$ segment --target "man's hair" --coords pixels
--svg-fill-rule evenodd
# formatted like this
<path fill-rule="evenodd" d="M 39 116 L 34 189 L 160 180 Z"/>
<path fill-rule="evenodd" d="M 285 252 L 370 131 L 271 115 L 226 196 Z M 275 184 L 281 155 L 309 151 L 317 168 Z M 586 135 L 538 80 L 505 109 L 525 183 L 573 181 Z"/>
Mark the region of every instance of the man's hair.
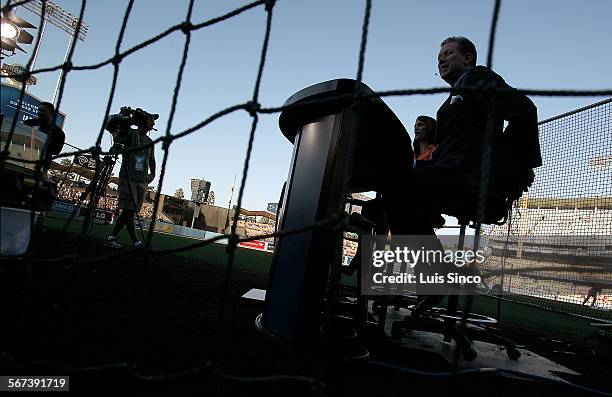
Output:
<path fill-rule="evenodd" d="M 454 42 L 458 44 L 458 49 L 464 56 L 467 54 L 472 54 L 473 56 L 472 61 L 470 65 L 472 67 L 476 66 L 477 56 L 477 51 L 475 45 L 468 39 L 462 36 L 451 36 L 442 41 L 441 46 L 443 46 L 448 43 Z"/>
<path fill-rule="evenodd" d="M 49 102 L 40 102 L 38 106 L 41 107 L 41 106 L 46 107 L 50 109 L 51 113 L 53 113 L 55 112 L 55 108 L 53 104 Z"/>

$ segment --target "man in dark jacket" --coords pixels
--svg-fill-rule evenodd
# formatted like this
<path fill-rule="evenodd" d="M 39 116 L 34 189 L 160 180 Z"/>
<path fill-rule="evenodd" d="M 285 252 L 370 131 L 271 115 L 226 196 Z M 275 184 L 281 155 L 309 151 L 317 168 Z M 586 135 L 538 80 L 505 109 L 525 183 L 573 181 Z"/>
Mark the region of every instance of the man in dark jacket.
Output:
<path fill-rule="evenodd" d="M 439 166 L 448 165 L 462 168 L 467 171 L 465 182 L 474 187 L 478 187 L 480 180 L 479 175 L 484 153 L 484 143 L 488 120 L 492 121 L 491 158 L 491 176 L 490 185 L 492 190 L 506 194 L 514 190 L 517 185 L 524 185 L 531 174 L 530 170 L 541 165 L 541 160 L 537 124 L 537 109 L 531 100 L 511 87 L 498 74 L 483 66 L 476 66 L 476 50 L 474 44 L 464 37 L 450 37 L 442 42 L 438 60 L 438 67 L 441 78 L 451 85 L 453 91 L 437 112 L 437 127 L 435 141 L 440 147 L 434 155 L 434 161 Z M 507 129 L 503 128 L 504 121 L 508 122 Z"/>
<path fill-rule="evenodd" d="M 485 150 L 484 144 L 488 120 L 492 117 L 490 165 L 486 166 L 488 178 L 488 194 L 506 198 L 518 194 L 529 186 L 533 178 L 532 169 L 541 165 L 541 158 L 538 138 L 537 109 L 531 100 L 511 87 L 498 74 L 483 66 L 476 66 L 476 50 L 474 45 L 465 37 L 451 37 L 442 42 L 438 60 L 438 67 L 441 78 L 453 87 L 450 95 L 438 110 L 436 132 L 433 142 L 438 145 L 430 165 L 407 172 L 397 172 L 399 181 L 383 193 L 390 229 L 394 235 L 430 235 L 434 233 L 426 208 L 437 208 L 443 213 L 457 213 L 476 214 L 482 167 Z M 418 193 L 406 194 L 406 187 L 419 186 Z M 504 121 L 508 122 L 507 128 L 503 129 Z"/>
<path fill-rule="evenodd" d="M 42 157 L 43 162 L 42 165 L 45 170 L 49 168 L 51 163 L 51 157 L 60 153 L 65 142 L 65 134 L 63 130 L 54 123 L 55 107 L 49 102 L 42 102 L 38 105 L 37 116 L 38 116 L 39 130 L 47 135 L 47 140 L 44 147 L 45 147 Z"/>
<path fill-rule="evenodd" d="M 503 216 L 506 199 L 518 197 L 533 181 L 533 168 L 542 165 L 538 138 L 537 111 L 532 101 L 511 87 L 496 73 L 485 67 L 476 65 L 477 54 L 474 44 L 464 37 L 450 37 L 442 42 L 438 58 L 438 68 L 441 78 L 453 87 L 450 95 L 438 110 L 436 132 L 433 142 L 439 146 L 433 154 L 431 164 L 405 172 L 397 172 L 397 182 L 383 192 L 385 210 L 392 235 L 434 235 L 431 211 L 453 215 L 467 215 L 473 218 L 478 214 L 479 195 L 482 179 L 488 181 L 485 217 L 498 219 Z M 426 249 L 443 249 L 436 238 L 426 239 Z M 438 302 L 442 296 L 431 297 L 422 307 L 427 307 Z M 485 138 L 490 127 L 490 145 L 485 148 Z M 432 270 L 424 264 L 414 272 Z M 485 155 L 486 150 L 490 150 L 490 156 Z M 504 130 L 504 121 L 509 123 Z M 489 163 L 482 166 L 488 157 Z"/>

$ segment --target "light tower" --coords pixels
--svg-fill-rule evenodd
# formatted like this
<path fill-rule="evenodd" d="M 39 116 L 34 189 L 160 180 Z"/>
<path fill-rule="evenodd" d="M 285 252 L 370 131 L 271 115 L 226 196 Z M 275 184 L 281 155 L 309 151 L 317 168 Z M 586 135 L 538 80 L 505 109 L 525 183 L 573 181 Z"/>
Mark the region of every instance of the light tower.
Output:
<path fill-rule="evenodd" d="M 87 35 L 89 27 L 84 21 L 81 21 L 79 26 L 79 18 L 65 10 L 63 8 L 49 0 L 37 0 L 21 4 L 21 6 L 37 15 L 44 17 L 41 27 L 40 39 L 37 44 L 29 71 L 33 70 L 44 33 L 47 22 L 63 30 L 71 36 L 68 44 L 63 63 L 67 61 L 70 49 L 74 41 L 75 37 L 84 42 Z M 52 103 L 57 106 L 58 94 L 61 81 L 65 72 L 62 68 L 55 88 Z M 77 31 L 78 26 L 78 37 L 76 35 Z"/>

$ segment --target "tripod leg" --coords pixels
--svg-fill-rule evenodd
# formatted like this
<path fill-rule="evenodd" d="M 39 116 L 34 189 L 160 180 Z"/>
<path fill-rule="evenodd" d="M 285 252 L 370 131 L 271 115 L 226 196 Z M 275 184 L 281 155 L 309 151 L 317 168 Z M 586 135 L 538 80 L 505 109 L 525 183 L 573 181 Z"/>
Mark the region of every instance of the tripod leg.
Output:
<path fill-rule="evenodd" d="M 64 234 L 76 215 L 78 214 L 85 200 L 88 196 L 90 197 L 89 204 L 90 211 L 85 218 L 83 224 L 82 233 L 85 234 L 91 222 L 95 208 L 96 208 L 100 190 L 105 189 L 108 184 L 115 163 L 114 159 L 108 156 L 105 156 L 100 171 L 95 173 L 94 177 L 80 197 L 76 207 L 69 216 L 61 230 L 62 235 Z"/>
<path fill-rule="evenodd" d="M 105 155 L 100 171 L 91 183 L 92 187 L 90 195 L 89 207 L 89 211 L 83 223 L 82 234 L 87 234 L 92 223 L 99 199 L 101 191 L 105 191 L 114 163 Z"/>
<path fill-rule="evenodd" d="M 62 228 L 61 232 L 62 236 L 63 236 L 67 229 L 74 219 L 74 218 L 79 212 L 84 202 L 84 201 L 94 188 L 95 186 L 94 181 L 92 181 L 80 196 L 77 204 L 67 219 Z"/>

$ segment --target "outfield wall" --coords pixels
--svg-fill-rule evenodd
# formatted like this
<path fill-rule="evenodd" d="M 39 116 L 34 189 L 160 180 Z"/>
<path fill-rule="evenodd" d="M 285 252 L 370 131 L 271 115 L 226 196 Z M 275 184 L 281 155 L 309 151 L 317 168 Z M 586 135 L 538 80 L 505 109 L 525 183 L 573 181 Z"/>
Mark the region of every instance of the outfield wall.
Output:
<path fill-rule="evenodd" d="M 178 236 L 201 240 L 213 238 L 217 236 L 221 236 L 222 234 L 178 225 L 161 222 L 156 222 L 155 224 L 154 231 Z M 252 249 L 262 251 L 273 251 L 274 245 L 271 243 L 264 241 L 253 240 L 255 241 L 242 242 L 237 245 L 243 248 Z M 150 225 L 150 220 L 143 219 L 141 220 L 143 229 L 148 229 Z M 227 245 L 227 239 L 220 239 L 214 243 Z"/>

